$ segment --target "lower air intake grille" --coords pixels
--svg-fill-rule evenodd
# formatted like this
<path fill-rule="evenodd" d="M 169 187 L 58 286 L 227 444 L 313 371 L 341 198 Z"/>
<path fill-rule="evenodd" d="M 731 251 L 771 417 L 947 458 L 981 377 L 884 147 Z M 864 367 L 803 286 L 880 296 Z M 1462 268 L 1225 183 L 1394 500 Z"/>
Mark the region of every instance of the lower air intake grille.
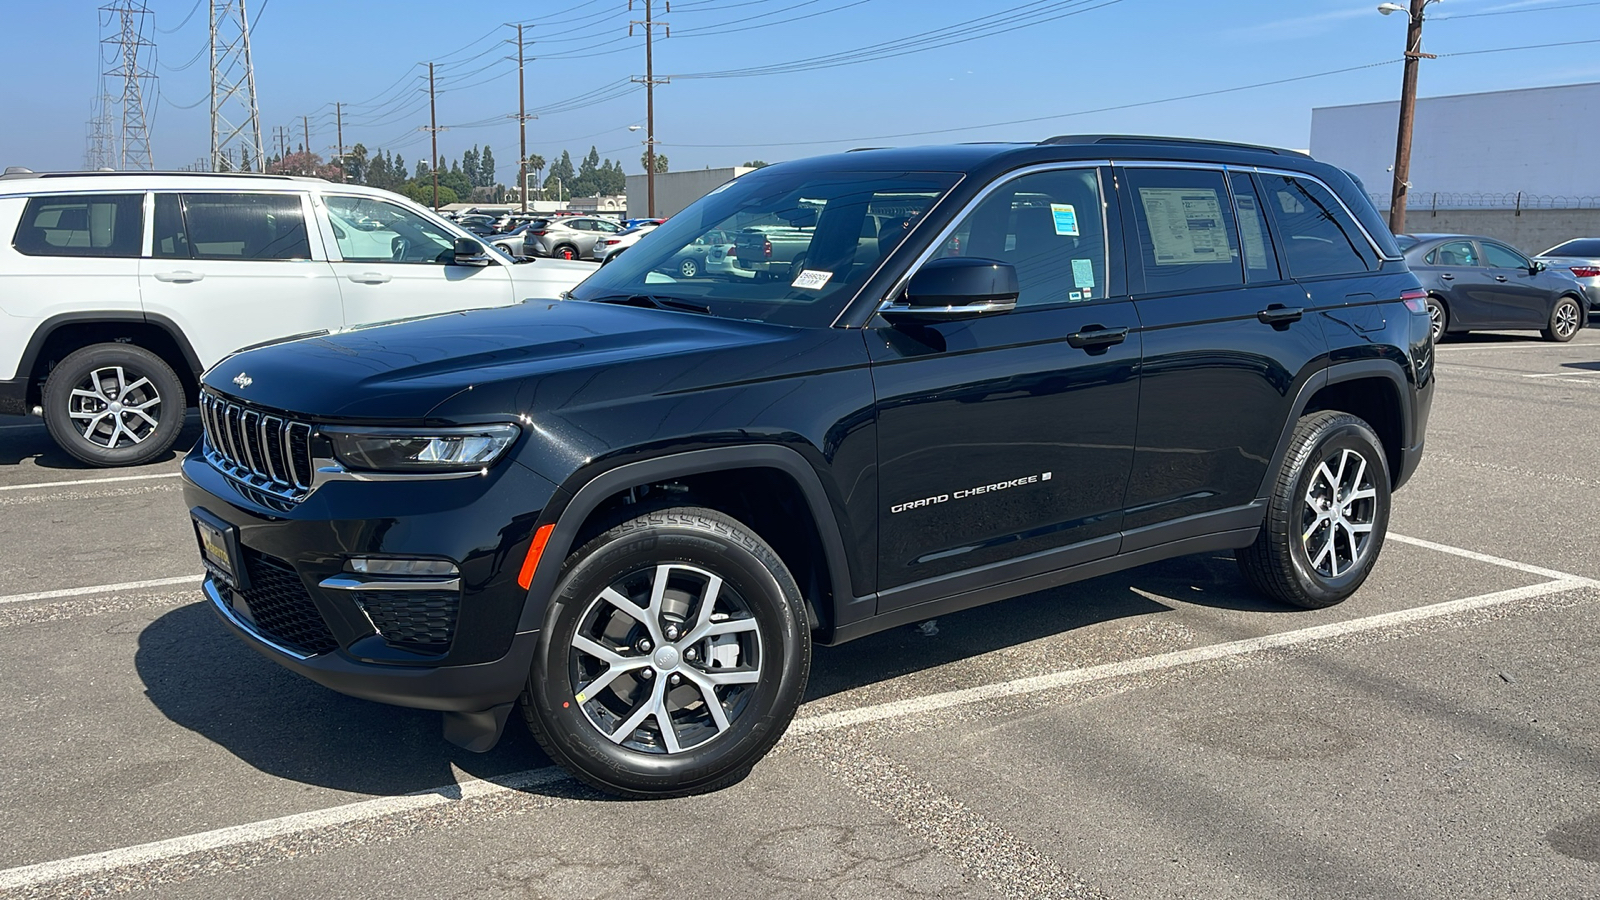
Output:
<path fill-rule="evenodd" d="M 245 547 L 243 553 L 250 587 L 241 592 L 258 632 L 287 648 L 304 654 L 315 655 L 332 651 L 338 646 L 299 575 L 286 563 Z"/>
<path fill-rule="evenodd" d="M 355 592 L 354 597 L 385 642 L 400 648 L 427 653 L 443 653 L 447 651 L 453 638 L 459 607 L 459 591 L 367 590 Z"/>

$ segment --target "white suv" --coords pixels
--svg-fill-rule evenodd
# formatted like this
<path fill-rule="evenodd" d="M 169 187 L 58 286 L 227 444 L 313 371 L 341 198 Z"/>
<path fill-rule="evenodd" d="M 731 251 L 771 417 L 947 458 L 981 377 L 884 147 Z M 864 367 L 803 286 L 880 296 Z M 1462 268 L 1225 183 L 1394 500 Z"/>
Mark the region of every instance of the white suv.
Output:
<path fill-rule="evenodd" d="M 38 174 L 8 169 L 0 179 L 0 239 L 0 414 L 42 414 L 54 441 L 79 460 L 98 466 L 133 465 L 152 460 L 172 447 L 196 390 L 196 376 L 240 348 L 278 339 L 421 315 L 555 298 L 594 271 L 594 266 L 557 260 L 515 261 L 403 197 L 371 188 L 290 176 L 147 173 Z"/>

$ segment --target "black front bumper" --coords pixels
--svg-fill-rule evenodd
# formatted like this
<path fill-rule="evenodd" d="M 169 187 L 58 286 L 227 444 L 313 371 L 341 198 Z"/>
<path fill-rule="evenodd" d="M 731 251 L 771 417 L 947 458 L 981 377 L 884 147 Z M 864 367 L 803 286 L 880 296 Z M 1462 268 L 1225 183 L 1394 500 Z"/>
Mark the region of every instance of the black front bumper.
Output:
<path fill-rule="evenodd" d="M 556 486 L 509 460 L 482 475 L 453 481 L 327 482 L 298 504 L 266 506 L 205 461 L 196 451 L 182 463 L 186 504 L 233 528 L 243 558 L 237 561 L 257 587 L 263 566 L 271 566 L 275 592 L 295 594 L 300 620 L 292 629 L 259 617 L 255 621 L 232 608 L 233 593 L 214 574 L 206 579 L 205 592 L 225 626 L 269 659 L 336 691 L 369 700 L 417 708 L 466 712 L 484 710 L 514 701 L 525 684 L 538 634 L 516 632 L 529 595 L 516 581 L 539 516 Z M 458 564 L 460 587 L 449 644 L 427 653 L 386 638 L 352 591 L 325 588 L 324 579 L 348 575 L 345 562 L 353 555 L 444 557 Z"/>

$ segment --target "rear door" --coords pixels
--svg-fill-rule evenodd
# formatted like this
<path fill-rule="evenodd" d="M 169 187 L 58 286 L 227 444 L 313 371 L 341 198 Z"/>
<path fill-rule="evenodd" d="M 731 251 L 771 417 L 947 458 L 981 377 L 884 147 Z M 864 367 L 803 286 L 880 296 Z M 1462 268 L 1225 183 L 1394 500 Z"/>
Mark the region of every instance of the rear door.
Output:
<path fill-rule="evenodd" d="M 1261 211 L 1262 203 L 1246 179 L 1235 196 L 1221 168 L 1175 168 L 1153 163 L 1119 168 L 1120 194 L 1128 222 L 1130 280 L 1144 333 L 1144 362 L 1138 421 L 1138 442 L 1128 492 L 1123 552 L 1188 536 L 1259 523 L 1247 508 L 1255 499 L 1298 389 L 1323 362 L 1328 349 L 1321 322 L 1307 293 L 1282 271 Z"/>
<path fill-rule="evenodd" d="M 1502 315 L 1491 289 L 1492 279 L 1483 263 L 1477 244 L 1469 239 L 1446 242 L 1424 256 L 1426 265 L 1436 276 L 1443 288 L 1452 326 L 1469 327 L 1499 327 L 1503 325 Z"/>
<path fill-rule="evenodd" d="M 325 193 L 321 199 L 337 256 L 332 264 L 343 298 L 345 319 L 350 326 L 457 310 L 509 305 L 516 300 L 508 268 L 492 254 L 490 264 L 482 267 L 453 265 L 456 233 L 404 206 L 378 197 Z"/>
<path fill-rule="evenodd" d="M 319 242 L 309 240 L 310 199 L 305 192 L 157 192 L 154 197 L 151 257 L 140 260 L 140 288 L 146 312 L 168 318 L 181 328 L 205 367 L 238 349 L 276 338 L 341 327 L 344 321 L 339 290 Z"/>
<path fill-rule="evenodd" d="M 1016 266 L 1022 293 L 1015 311 L 948 323 L 894 326 L 876 318 L 867 335 L 878 401 L 880 528 L 880 611 L 930 599 L 929 591 L 947 593 L 961 586 L 941 583 L 892 590 L 915 582 L 1075 544 L 1076 550 L 1035 559 L 1039 571 L 1113 555 L 1117 550 L 1139 406 L 1139 319 L 1122 286 L 1120 247 L 1108 241 L 1103 170 L 1089 166 L 1055 168 L 1018 176 L 995 187 L 942 238 L 930 258 L 956 255 L 1000 260 Z M 901 218 L 915 218 L 903 197 L 870 202 Z M 885 241 L 862 237 L 882 250 Z"/>

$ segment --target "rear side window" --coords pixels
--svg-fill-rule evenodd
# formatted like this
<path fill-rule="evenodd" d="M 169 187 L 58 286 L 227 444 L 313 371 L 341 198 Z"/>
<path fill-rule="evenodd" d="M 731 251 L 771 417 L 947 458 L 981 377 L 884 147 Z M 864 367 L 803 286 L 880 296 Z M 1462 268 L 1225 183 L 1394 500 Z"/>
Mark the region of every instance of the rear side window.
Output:
<path fill-rule="evenodd" d="M 1475 267 L 1483 265 L 1471 241 L 1456 241 L 1444 244 L 1427 254 L 1424 261 L 1430 265 L 1453 267 Z"/>
<path fill-rule="evenodd" d="M 81 195 L 34 197 L 29 200 L 13 240 L 13 246 L 18 252 L 31 256 L 137 258 L 141 253 L 142 194 L 123 195 Z"/>
<path fill-rule="evenodd" d="M 1284 242 L 1284 253 L 1291 277 L 1298 278 L 1363 273 L 1374 268 L 1377 260 L 1356 224 L 1327 189 L 1312 181 L 1262 173 L 1260 179 L 1268 209 Z"/>
<path fill-rule="evenodd" d="M 1221 171 L 1137 168 L 1125 170 L 1133 200 L 1146 292 L 1167 293 L 1230 287 L 1243 284 L 1240 256 L 1229 193 Z"/>
<path fill-rule="evenodd" d="M 157 195 L 154 252 L 157 257 L 229 260 L 302 260 L 310 258 L 310 248 L 300 194 L 185 193 L 180 195 Z"/>
<path fill-rule="evenodd" d="M 1248 174 L 1236 173 L 1229 175 L 1238 222 L 1247 282 L 1278 281 L 1280 274 L 1270 235 L 1253 180 Z"/>

